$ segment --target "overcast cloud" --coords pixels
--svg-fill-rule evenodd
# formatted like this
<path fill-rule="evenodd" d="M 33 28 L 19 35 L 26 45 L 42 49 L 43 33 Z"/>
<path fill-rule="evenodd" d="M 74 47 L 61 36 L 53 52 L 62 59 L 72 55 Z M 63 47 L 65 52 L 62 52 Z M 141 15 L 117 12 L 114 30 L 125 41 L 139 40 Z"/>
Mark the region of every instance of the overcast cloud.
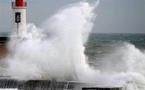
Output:
<path fill-rule="evenodd" d="M 102 33 L 145 33 L 145 0 L 101 0 L 100 4 L 96 12 L 98 16 L 96 17 L 95 24 L 93 31 L 93 32 Z M 42 22 L 59 9 L 70 3 L 76 2 L 80 0 L 27 0 L 28 4 L 27 12 L 27 18 L 29 23 L 32 22 L 39 26 Z M 11 10 L 11 0 L 0 0 L 0 32 L 10 32 L 11 30 L 11 15 L 12 17 Z"/>

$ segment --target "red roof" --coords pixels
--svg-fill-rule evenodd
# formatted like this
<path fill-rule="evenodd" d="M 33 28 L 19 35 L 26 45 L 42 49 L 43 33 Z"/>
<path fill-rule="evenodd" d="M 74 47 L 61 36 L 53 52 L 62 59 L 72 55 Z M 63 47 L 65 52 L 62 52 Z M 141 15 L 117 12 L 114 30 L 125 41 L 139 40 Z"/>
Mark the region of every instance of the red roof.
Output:
<path fill-rule="evenodd" d="M 25 2 L 23 1 L 25 0 L 16 0 L 16 6 L 21 7 L 26 6 Z"/>

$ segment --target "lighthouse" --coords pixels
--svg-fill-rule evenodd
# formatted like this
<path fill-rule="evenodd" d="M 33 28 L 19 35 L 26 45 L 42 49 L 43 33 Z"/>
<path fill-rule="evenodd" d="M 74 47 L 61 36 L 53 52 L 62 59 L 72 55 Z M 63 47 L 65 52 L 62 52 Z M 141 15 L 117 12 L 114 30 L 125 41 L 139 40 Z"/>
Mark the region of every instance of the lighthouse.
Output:
<path fill-rule="evenodd" d="M 13 26 L 13 34 L 14 32 L 17 36 L 21 36 L 23 33 L 24 32 L 26 31 L 26 10 L 27 2 L 26 4 L 25 0 L 12 0 L 12 8 L 13 16 L 12 14 L 13 18 L 12 22 Z"/>

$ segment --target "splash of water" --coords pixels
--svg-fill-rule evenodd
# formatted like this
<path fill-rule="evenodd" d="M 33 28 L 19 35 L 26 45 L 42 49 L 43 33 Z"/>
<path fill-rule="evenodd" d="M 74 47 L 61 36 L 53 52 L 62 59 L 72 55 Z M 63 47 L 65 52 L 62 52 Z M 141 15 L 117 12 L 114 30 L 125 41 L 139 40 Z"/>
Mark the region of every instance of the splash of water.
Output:
<path fill-rule="evenodd" d="M 47 79 L 66 80 L 82 80 L 87 78 L 85 77 L 91 77 L 92 73 L 97 72 L 93 70 L 92 70 L 87 63 L 86 58 L 84 54 L 84 49 L 85 51 L 84 45 L 86 41 L 93 26 L 93 20 L 95 17 L 95 13 L 94 15 L 93 10 L 97 7 L 98 3 L 91 5 L 87 2 L 83 1 L 78 3 L 72 4 L 60 11 L 51 17 L 45 22 L 44 22 L 40 28 L 38 28 L 33 24 L 29 24 L 27 30 L 23 36 L 19 38 L 12 38 L 12 39 L 9 44 L 10 55 L 7 57 L 8 61 L 8 65 L 7 72 L 9 76 L 10 74 L 13 78 L 18 79 L 26 80 L 33 79 Z"/>

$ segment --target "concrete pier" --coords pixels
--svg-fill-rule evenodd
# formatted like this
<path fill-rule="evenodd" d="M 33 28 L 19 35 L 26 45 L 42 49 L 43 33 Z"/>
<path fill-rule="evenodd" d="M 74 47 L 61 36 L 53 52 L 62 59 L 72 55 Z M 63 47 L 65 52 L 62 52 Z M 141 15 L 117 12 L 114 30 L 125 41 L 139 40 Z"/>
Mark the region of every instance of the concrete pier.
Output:
<path fill-rule="evenodd" d="M 6 89 L 10 88 L 21 90 L 126 90 L 122 87 L 118 86 L 110 87 L 112 86 L 102 86 L 94 85 L 96 84 L 92 83 L 93 84 L 89 83 L 73 82 L 74 81 L 59 82 L 51 80 L 36 80 L 22 81 L 3 79 L 1 79 L 0 82 L 0 89 L 3 89 L 1 88 Z"/>

